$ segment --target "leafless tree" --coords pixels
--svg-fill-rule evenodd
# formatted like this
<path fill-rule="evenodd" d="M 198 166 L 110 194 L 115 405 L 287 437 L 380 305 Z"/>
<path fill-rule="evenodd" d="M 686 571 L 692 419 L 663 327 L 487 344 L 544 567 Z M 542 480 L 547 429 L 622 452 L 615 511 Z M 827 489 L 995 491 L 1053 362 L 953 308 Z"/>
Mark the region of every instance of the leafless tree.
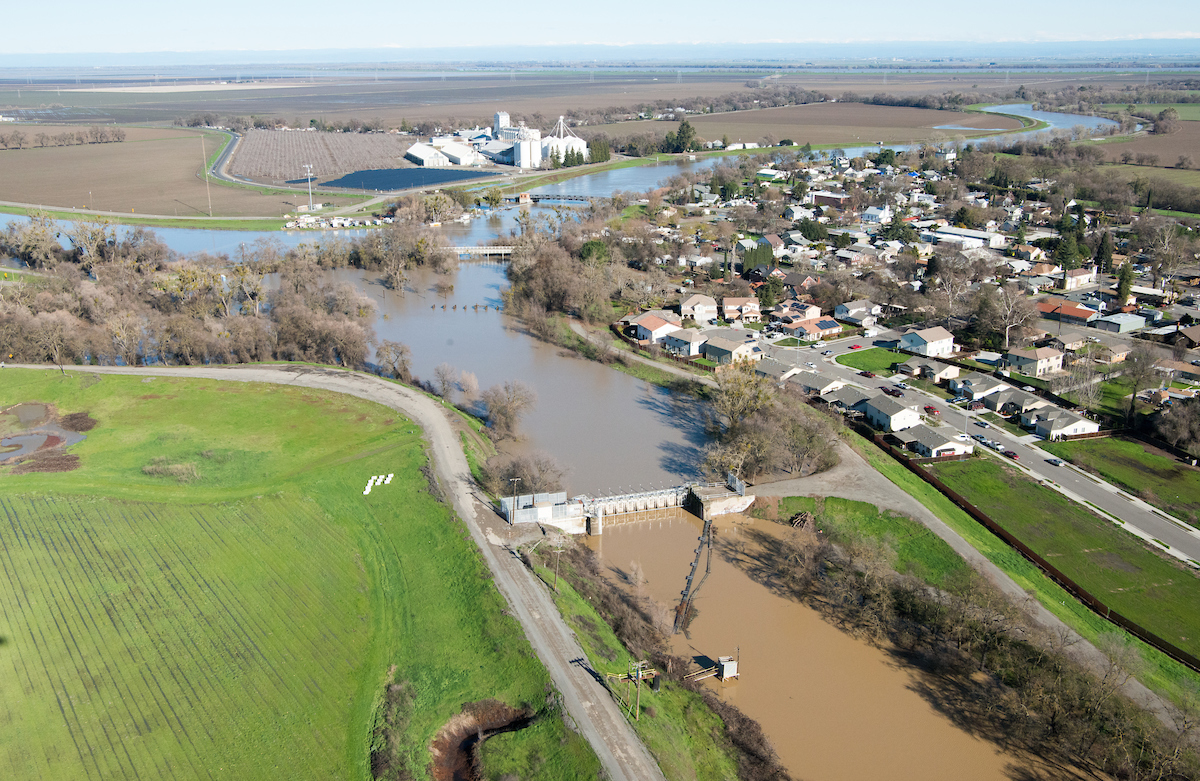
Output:
<path fill-rule="evenodd" d="M 434 381 L 439 395 L 446 401 L 452 403 L 454 393 L 456 386 L 455 380 L 457 372 L 455 368 L 447 363 L 442 363 L 434 368 Z"/>
<path fill-rule="evenodd" d="M 1136 406 L 1136 398 L 1138 393 L 1150 385 L 1155 377 L 1161 359 L 1157 349 L 1143 340 L 1137 340 L 1125 361 L 1122 376 L 1128 379 L 1131 385 L 1131 392 L 1127 412 L 1127 421 L 1132 422 Z"/>
<path fill-rule="evenodd" d="M 514 436 L 519 420 L 536 404 L 537 396 L 533 389 L 521 381 L 511 380 L 486 389 L 482 395 L 482 400 L 486 407 L 488 419 L 492 429 L 499 438 Z"/>
<path fill-rule="evenodd" d="M 465 400 L 469 402 L 477 398 L 479 394 L 479 385 L 478 380 L 475 374 L 469 371 L 463 370 L 460 375 L 458 384 Z"/>
<path fill-rule="evenodd" d="M 383 340 L 376 352 L 376 358 L 382 370 L 389 375 L 406 383 L 411 381 L 411 349 L 403 343 L 387 340 Z"/>

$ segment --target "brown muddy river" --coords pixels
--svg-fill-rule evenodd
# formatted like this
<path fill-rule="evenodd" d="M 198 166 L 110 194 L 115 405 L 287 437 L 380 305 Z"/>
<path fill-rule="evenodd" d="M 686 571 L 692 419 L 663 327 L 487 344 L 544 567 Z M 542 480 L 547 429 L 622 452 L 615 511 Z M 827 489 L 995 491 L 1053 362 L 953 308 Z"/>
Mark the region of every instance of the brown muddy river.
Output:
<path fill-rule="evenodd" d="M 690 657 L 740 654 L 740 679 L 721 682 L 713 677 L 704 682 L 761 724 L 794 778 L 815 781 L 857 781 L 886 778 L 895 781 L 976 781 L 1058 777 L 1035 761 L 1005 751 L 958 728 L 915 690 L 923 679 L 921 672 L 898 662 L 884 650 L 854 638 L 824 620 L 815 610 L 772 592 L 714 553 L 713 569 L 695 602 L 700 612 L 690 626 L 691 638 L 675 635 L 674 653 Z M 676 512 L 671 519 L 606 527 L 603 536 L 588 538 L 588 544 L 599 553 L 618 583 L 636 562 L 641 565 L 649 597 L 673 608 L 684 585 L 702 525 L 696 517 Z M 735 539 L 742 524 L 764 531 L 783 528 L 771 522 L 727 515 L 719 524 L 721 539 Z"/>

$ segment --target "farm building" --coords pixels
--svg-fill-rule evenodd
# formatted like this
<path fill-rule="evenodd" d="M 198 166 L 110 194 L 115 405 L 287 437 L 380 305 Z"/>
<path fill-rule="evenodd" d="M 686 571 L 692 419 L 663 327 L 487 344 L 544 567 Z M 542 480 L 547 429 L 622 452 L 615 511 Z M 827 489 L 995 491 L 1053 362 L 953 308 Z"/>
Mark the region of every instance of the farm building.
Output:
<path fill-rule="evenodd" d="M 457 143 L 451 142 L 441 146 L 440 150 L 448 159 L 451 164 L 456 165 L 476 165 L 479 161 L 479 155 L 472 149 L 468 147 Z"/>
<path fill-rule="evenodd" d="M 405 158 L 423 167 L 448 167 L 451 163 L 446 154 L 427 144 L 417 143 L 411 146 L 405 154 Z"/>
<path fill-rule="evenodd" d="M 548 136 L 542 140 L 542 157 L 548 159 L 556 156 L 561 161 L 565 159 L 568 152 L 581 154 L 584 160 L 588 160 L 589 152 L 587 142 L 579 138 L 566 126 L 564 117 L 560 116 L 558 122 Z"/>
<path fill-rule="evenodd" d="M 1094 319 L 1091 323 L 1092 327 L 1112 333 L 1126 333 L 1143 328 L 1147 322 L 1144 317 L 1128 313 L 1116 313 L 1111 315 Z"/>

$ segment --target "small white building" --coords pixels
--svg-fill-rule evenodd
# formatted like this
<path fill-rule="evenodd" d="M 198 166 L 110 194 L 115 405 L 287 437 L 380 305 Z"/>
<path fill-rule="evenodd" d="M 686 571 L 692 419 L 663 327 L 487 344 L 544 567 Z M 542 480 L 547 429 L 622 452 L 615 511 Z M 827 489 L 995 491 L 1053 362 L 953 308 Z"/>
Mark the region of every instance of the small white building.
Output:
<path fill-rule="evenodd" d="M 952 355 L 954 351 L 953 335 L 943 327 L 937 326 L 916 331 L 912 331 L 901 336 L 899 348 L 927 357 L 943 357 Z"/>
<path fill-rule="evenodd" d="M 1099 431 L 1099 423 L 1071 411 L 1055 407 L 1032 410 L 1022 415 L 1022 425 L 1028 428 L 1033 428 L 1036 434 L 1046 439 L 1053 440 L 1061 437 L 1087 433 L 1093 433 Z"/>
<path fill-rule="evenodd" d="M 476 165 L 479 161 L 479 156 L 477 152 L 469 147 L 453 142 L 443 144 L 439 150 L 445 155 L 451 164 L 465 166 Z"/>
<path fill-rule="evenodd" d="M 665 335 L 662 340 L 662 347 L 669 352 L 686 357 L 694 357 L 701 354 L 706 338 L 700 331 L 693 329 L 678 329 Z"/>
<path fill-rule="evenodd" d="M 666 321 L 656 316 L 642 317 L 635 327 L 636 339 L 654 344 L 661 342 L 667 335 L 678 329 L 678 325 Z"/>
<path fill-rule="evenodd" d="M 882 307 L 868 300 L 857 300 L 836 305 L 834 312 L 835 318 L 863 327 L 874 325 L 877 319 L 882 313 Z"/>
<path fill-rule="evenodd" d="M 969 454 L 973 452 L 975 446 L 968 441 L 963 441 L 943 433 L 947 429 L 939 430 L 922 423 L 906 430 L 896 436 L 921 457 L 931 458 Z"/>
<path fill-rule="evenodd" d="M 1041 377 L 1047 374 L 1058 372 L 1062 370 L 1063 354 L 1059 351 L 1050 347 L 1033 348 L 1010 350 L 1006 357 L 1006 362 L 1010 368 L 1026 376 Z"/>
<path fill-rule="evenodd" d="M 882 207 L 870 207 L 863 211 L 861 217 L 861 221 L 865 224 L 874 224 L 879 225 L 890 224 L 894 218 L 894 214 L 890 206 L 886 205 Z"/>
<path fill-rule="evenodd" d="M 449 157 L 441 151 L 428 144 L 416 143 L 411 146 L 405 154 L 405 158 L 423 167 L 448 167 L 451 163 Z"/>

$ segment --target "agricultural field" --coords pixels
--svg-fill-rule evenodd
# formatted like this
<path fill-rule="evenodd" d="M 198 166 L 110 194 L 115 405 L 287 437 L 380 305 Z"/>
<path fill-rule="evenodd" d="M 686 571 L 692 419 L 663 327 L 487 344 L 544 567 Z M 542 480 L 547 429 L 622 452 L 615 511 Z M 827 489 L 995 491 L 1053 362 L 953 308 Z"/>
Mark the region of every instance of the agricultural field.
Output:
<path fill-rule="evenodd" d="M 1104 478 L 1159 508 L 1195 525 L 1200 525 L 1200 471 L 1184 464 L 1168 454 L 1142 442 L 1109 437 L 1065 442 L 1044 442 L 1039 446 L 1053 454 Z"/>
<path fill-rule="evenodd" d="M 1115 141 L 1098 145 L 1107 154 L 1109 162 L 1119 162 L 1123 153 L 1157 155 L 1159 166 L 1174 166 L 1181 155 L 1191 156 L 1194 165 L 1200 165 L 1200 122 L 1181 122 L 1179 131 L 1164 135 L 1140 135 L 1128 141 Z M 1156 170 L 1151 166 L 1137 166 L 1144 171 L 1151 171 L 1156 175 L 1162 175 L 1162 170 Z"/>
<path fill-rule="evenodd" d="M 311 163 L 314 176 L 322 179 L 362 170 L 413 167 L 402 158 L 417 138 L 392 134 L 365 134 L 263 130 L 251 130 L 243 134 L 228 169 L 232 175 L 284 182 L 303 178 L 306 174 L 303 164 Z"/>
<path fill-rule="evenodd" d="M 0 201 L 52 207 L 87 208 L 91 210 L 123 214 L 151 214 L 184 217 L 207 216 L 210 193 L 213 216 L 240 216 L 279 217 L 301 203 L 300 193 L 268 192 L 246 187 L 225 186 L 214 180 L 208 188 L 202 175 L 204 161 L 219 149 L 226 137 L 222 134 L 167 128 L 130 128 L 125 142 L 0 150 Z M 80 126 L 20 125 L 22 132 L 31 140 L 39 133 L 54 134 L 85 129 Z M 340 205 L 352 203 L 357 199 L 324 197 Z"/>
<path fill-rule="evenodd" d="M 1181 104 L 1134 104 L 1134 111 L 1139 113 L 1148 111 L 1157 113 L 1169 108 L 1173 108 L 1178 112 L 1180 120 L 1190 120 L 1195 121 L 1200 120 L 1200 103 L 1185 103 Z M 1127 110 L 1128 104 L 1106 104 L 1101 107 L 1107 111 L 1119 112 Z"/>
<path fill-rule="evenodd" d="M 1192 607 L 1200 602 L 1200 577 L 1180 563 L 1158 555 L 1138 539 L 1049 488 L 1043 487 L 1014 468 L 992 459 L 937 464 L 931 471 L 1032 549 L 1038 552 L 1081 586 L 1122 614 L 1192 654 L 1200 653 L 1200 618 Z"/>
<path fill-rule="evenodd" d="M 989 129 L 1017 130 L 1021 128 L 1020 121 L 996 115 L 847 103 L 817 103 L 804 105 L 694 116 L 688 118 L 699 136 L 708 140 L 720 140 L 724 135 L 731 142 L 760 142 L 769 136 L 776 141 L 791 139 L 798 144 L 840 144 L 845 145 L 948 140 L 956 136 L 983 134 Z M 608 124 L 594 128 L 616 136 L 648 132 L 664 133 L 676 130 L 678 123 L 666 121 L 638 121 Z M 935 128 L 946 125 L 978 128 L 976 132 L 953 129 L 941 131 Z"/>
<path fill-rule="evenodd" d="M 427 459 L 419 429 L 390 409 L 336 394 L 290 387 L 168 378 L 142 379 L 8 368 L 0 376 L 3 399 L 49 402 L 62 414 L 85 412 L 97 423 L 70 452 L 80 457 L 74 471 L 16 474 L 11 466 L 0 468 L 0 646 L 7 672 L 0 680 L 0 760 L 6 778 L 357 779 L 369 776 L 373 758 L 423 776 L 433 736 L 466 703 L 492 698 L 515 707 L 544 708 L 549 677 L 533 656 L 518 624 L 502 612 L 503 604 L 465 528 L 429 492 L 421 469 Z M 599 766 L 586 744 L 550 710 L 534 726 L 490 745 L 484 771 L 523 763 L 535 778 L 594 777 Z M 391 712 L 395 738 L 373 737 L 387 685 L 395 683 L 408 699 Z M 394 473 L 393 481 L 363 494 L 369 476 Z"/>
<path fill-rule="evenodd" d="M 113 83 L 80 89 L 72 81 L 38 90 L 0 87 L 0 105 L 11 107 L 6 113 L 32 118 L 57 118 L 88 122 L 168 122 L 195 111 L 298 119 L 323 118 L 329 121 L 379 118 L 391 124 L 456 117 L 469 123 L 488 124 L 497 108 L 520 114 L 543 114 L 549 127 L 558 115 L 572 109 L 595 110 L 636 105 L 648 101 L 710 96 L 749 90 L 748 84 L 798 86 L 839 96 L 843 93 L 913 95 L 995 90 L 1007 92 L 1019 85 L 1051 92 L 1067 85 L 1094 84 L 1113 89 L 1143 82 L 1139 74 L 1059 72 L 1008 74 L 999 69 L 909 73 L 872 71 L 844 72 L 845 62 L 831 63 L 838 71 L 765 68 L 757 72 L 741 69 L 680 72 L 675 69 L 595 68 L 584 72 L 536 68 L 444 75 L 384 67 L 372 78 L 349 78 L 317 71 L 312 78 L 243 84 L 211 85 L 211 75 L 170 86 L 164 81 L 132 88 L 126 86 L 138 75 L 115 74 Z"/>

